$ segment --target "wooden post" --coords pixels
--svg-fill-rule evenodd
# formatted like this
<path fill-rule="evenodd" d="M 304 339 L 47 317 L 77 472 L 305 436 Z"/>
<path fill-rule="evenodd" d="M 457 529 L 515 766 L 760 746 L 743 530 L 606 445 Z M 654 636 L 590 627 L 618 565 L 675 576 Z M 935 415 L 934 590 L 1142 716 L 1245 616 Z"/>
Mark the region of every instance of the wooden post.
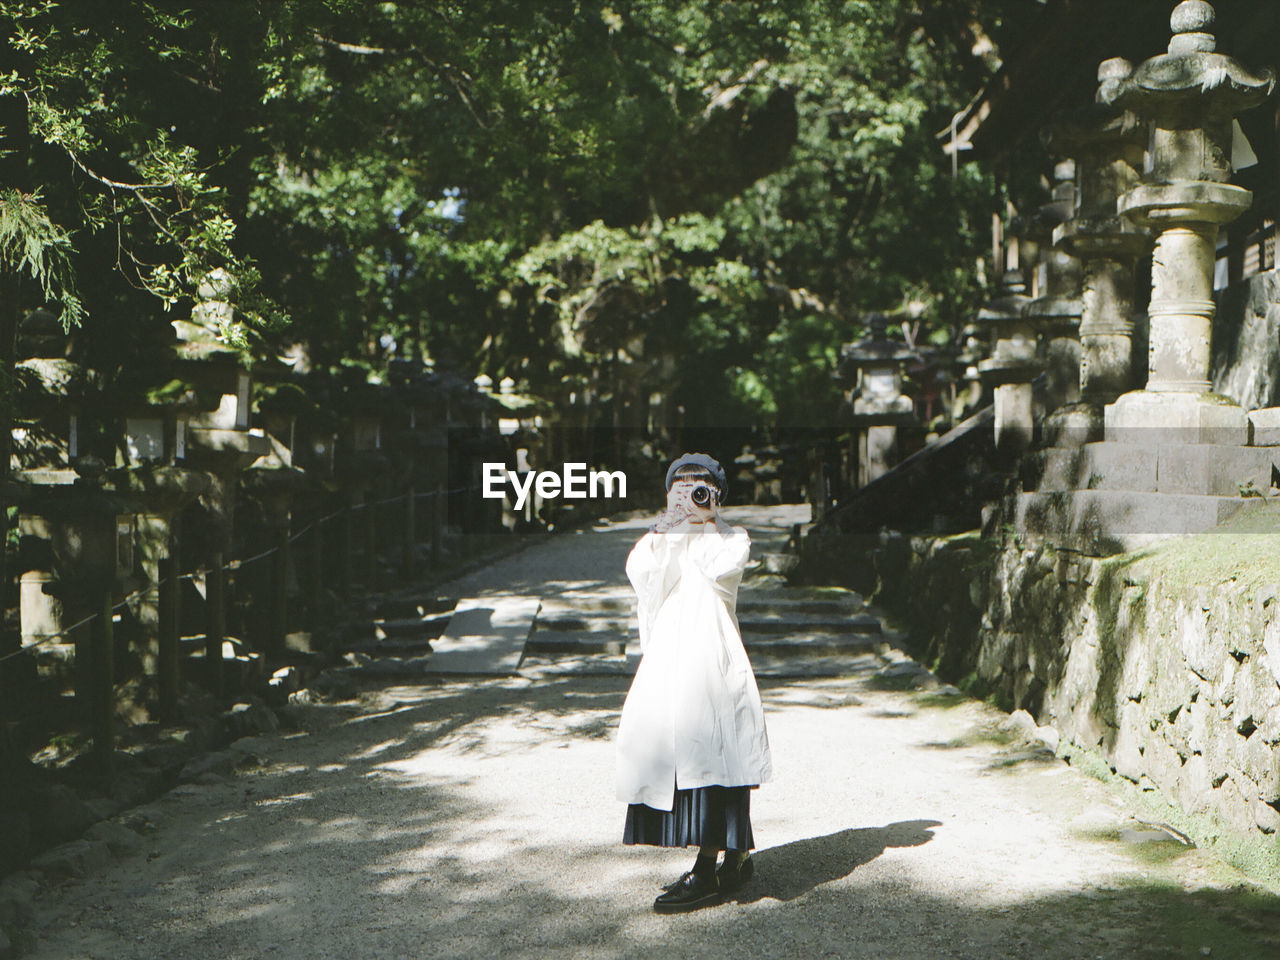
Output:
<path fill-rule="evenodd" d="M 160 558 L 158 566 L 158 690 L 160 718 L 163 723 L 172 723 L 176 720 L 180 681 L 180 653 L 178 603 L 180 581 L 177 577 L 177 563 L 172 556 Z"/>
<path fill-rule="evenodd" d="M 223 645 L 226 629 L 224 554 L 217 550 L 212 556 L 211 567 L 207 574 L 206 587 L 206 639 L 205 650 L 207 682 L 212 693 L 217 696 L 223 692 Z"/>
<path fill-rule="evenodd" d="M 445 500 L 444 487 L 442 483 L 437 482 L 436 488 L 431 496 L 432 501 L 431 516 L 431 550 L 432 566 L 437 567 L 441 564 L 445 509 Z"/>
<path fill-rule="evenodd" d="M 92 623 L 92 686 L 90 726 L 93 743 L 93 752 L 102 771 L 109 774 L 114 768 L 114 652 L 112 591 L 104 588 L 99 598 L 97 615 Z"/>
<path fill-rule="evenodd" d="M 475 508 L 475 500 L 469 479 L 463 493 L 463 515 L 462 522 L 463 546 L 463 556 L 469 559 L 475 551 L 476 545 L 477 512 Z"/>
<path fill-rule="evenodd" d="M 345 599 L 349 599 L 352 591 L 353 567 L 352 553 L 354 538 L 354 503 L 349 502 L 342 515 L 340 529 L 339 561 L 340 567 L 340 594 Z"/>
<path fill-rule="evenodd" d="M 288 629 L 288 577 L 290 558 L 290 531 L 287 515 L 275 530 L 276 549 L 272 570 L 271 620 L 269 627 L 267 657 L 278 658 L 283 654 L 285 647 L 285 640 Z"/>
<path fill-rule="evenodd" d="M 405 495 L 404 515 L 402 524 L 403 528 L 402 532 L 401 577 L 405 580 L 411 579 L 415 571 L 415 549 L 417 538 L 416 492 L 414 487 L 410 486 Z"/>
<path fill-rule="evenodd" d="M 325 621 L 327 604 L 325 596 L 324 575 L 325 560 L 324 553 L 324 541 L 321 521 L 317 521 L 313 526 L 310 539 L 309 564 L 309 592 L 311 596 L 311 628 L 313 632 L 318 632 Z"/>
<path fill-rule="evenodd" d="M 377 514 L 378 508 L 376 491 L 366 491 L 364 496 L 365 510 L 364 522 L 361 527 L 363 561 L 365 566 L 364 577 L 364 587 L 366 592 L 374 592 L 378 588 L 377 537 Z"/>

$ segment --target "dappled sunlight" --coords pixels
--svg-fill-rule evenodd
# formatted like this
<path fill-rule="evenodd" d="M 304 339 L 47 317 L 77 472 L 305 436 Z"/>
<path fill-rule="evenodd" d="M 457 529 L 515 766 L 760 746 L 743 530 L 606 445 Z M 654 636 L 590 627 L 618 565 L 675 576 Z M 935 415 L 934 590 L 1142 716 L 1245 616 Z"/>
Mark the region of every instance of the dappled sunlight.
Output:
<path fill-rule="evenodd" d="M 350 758 L 354 760 L 360 760 L 367 759 L 382 753 L 391 747 L 401 742 L 398 740 L 387 740 L 364 749 L 358 752 Z"/>
<path fill-rule="evenodd" d="M 626 678 L 574 678 L 531 685 L 517 679 L 384 687 L 357 724 L 344 707 L 315 709 L 338 719 L 322 737 L 269 743 L 284 762 L 147 807 L 165 849 L 156 861 L 126 860 L 109 873 L 83 881 L 85 898 L 120 902 L 109 926 L 51 928 L 45 957 L 110 956 L 115 960 L 149 960 L 159 955 L 282 958 L 503 956 L 519 960 L 746 955 L 784 930 L 793 956 L 943 957 L 1140 958 L 1153 923 L 1184 924 L 1192 906 L 1211 943 L 1229 943 L 1233 904 L 1215 892 L 1182 891 L 1143 878 L 1150 865 L 1127 854 L 1110 835 L 1060 831 L 1070 846 L 1035 816 L 1035 794 L 1012 793 L 1003 777 L 957 778 L 954 772 L 991 759 L 989 742 L 932 749 L 964 735 L 972 721 L 951 710 L 904 718 L 884 717 L 907 695 L 862 692 L 840 679 L 764 685 L 779 771 L 753 798 L 757 876 L 746 889 L 724 905 L 680 918 L 655 916 L 650 906 L 660 887 L 688 868 L 693 851 L 621 846 L 622 805 L 613 800 L 611 732 L 625 693 Z M 1268 898 L 1251 904 L 1256 923 L 1277 925 L 1280 904 Z M 1012 858 L 1002 844 L 1011 834 L 1035 839 Z M 891 751 L 881 731 L 905 731 Z M 1251 960 L 1255 953 L 1214 953 Z M 1019 776 L 1046 776 L 1035 766 Z M 204 811 L 194 829 L 190 811 Z"/>
<path fill-rule="evenodd" d="M 304 792 L 285 796 L 259 799 L 252 802 L 255 807 L 266 807 L 286 805 L 308 800 L 316 799 L 311 792 Z"/>

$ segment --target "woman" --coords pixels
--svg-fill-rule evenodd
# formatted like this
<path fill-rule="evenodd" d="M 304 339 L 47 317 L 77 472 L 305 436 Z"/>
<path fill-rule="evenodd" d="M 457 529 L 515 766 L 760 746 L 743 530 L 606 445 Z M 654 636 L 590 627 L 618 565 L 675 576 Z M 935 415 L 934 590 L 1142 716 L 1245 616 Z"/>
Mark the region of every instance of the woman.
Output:
<path fill-rule="evenodd" d="M 658 912 L 682 912 L 712 903 L 749 880 L 754 870 L 748 853 L 754 846 L 749 814 L 750 790 L 771 777 L 770 751 L 759 693 L 740 635 L 735 611 L 738 586 L 749 556 L 750 542 L 745 528 L 728 526 L 717 512 L 726 488 L 724 470 L 706 454 L 687 454 L 674 461 L 666 474 L 667 510 L 629 553 L 626 570 L 637 595 L 642 657 L 622 711 L 617 738 L 617 797 L 628 804 L 623 843 L 700 847 L 694 867 L 666 889 L 653 904 Z M 717 856 L 722 849 L 726 856 L 717 870 Z"/>

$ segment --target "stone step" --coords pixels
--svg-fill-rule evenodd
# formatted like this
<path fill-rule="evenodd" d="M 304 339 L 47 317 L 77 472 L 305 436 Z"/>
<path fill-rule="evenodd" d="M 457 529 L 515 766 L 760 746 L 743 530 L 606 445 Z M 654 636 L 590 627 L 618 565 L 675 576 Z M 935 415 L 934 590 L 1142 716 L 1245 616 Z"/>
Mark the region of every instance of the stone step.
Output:
<path fill-rule="evenodd" d="M 753 660 L 757 654 L 780 657 L 799 657 L 844 655 L 879 651 L 881 642 L 878 636 L 840 636 L 823 633 L 788 634 L 785 638 L 744 635 L 743 642 Z"/>
<path fill-rule="evenodd" d="M 1261 504 L 1261 499 L 1220 496 L 1205 496 L 1101 490 L 1080 490 L 1069 492 L 1042 492 L 1017 494 L 1011 506 L 1015 528 L 1067 548 L 1098 556 L 1131 551 L 1171 537 L 1208 531 L 1240 510 Z"/>
<path fill-rule="evenodd" d="M 431 655 L 399 657 L 393 656 L 372 656 L 359 652 L 353 652 L 346 655 L 350 671 L 362 676 L 374 678 L 422 677 L 428 672 L 431 661 Z"/>
<path fill-rule="evenodd" d="M 820 634 L 839 637 L 846 635 L 864 636 L 869 635 L 878 636 L 881 632 L 881 624 L 878 618 L 870 614 L 836 617 L 813 614 L 774 613 L 763 611 L 746 615 L 739 613 L 739 628 L 745 638 L 755 635 Z M 635 618 L 579 617 L 562 617 L 546 620 L 539 617 L 535 632 L 568 633 L 577 635 L 636 634 Z"/>
<path fill-rule="evenodd" d="M 375 620 L 407 620 L 420 619 L 438 614 L 445 614 L 453 610 L 457 603 L 457 598 L 447 597 L 401 598 L 379 598 L 371 602 L 367 610 L 369 618 Z"/>
<path fill-rule="evenodd" d="M 373 633 L 376 640 L 407 639 L 418 640 L 439 637 L 444 631 L 452 616 L 452 612 L 432 616 L 400 619 L 377 619 L 372 622 Z"/>
<path fill-rule="evenodd" d="M 795 679 L 829 677 L 862 676 L 872 675 L 882 668 L 884 661 L 874 652 L 834 655 L 817 655 L 804 657 L 782 656 L 752 651 L 750 655 L 754 675 L 760 679 Z"/>
<path fill-rule="evenodd" d="M 425 667 L 427 673 L 434 675 L 448 674 L 465 675 L 510 675 L 517 670 L 540 607 L 540 600 L 535 596 L 505 595 L 472 598 L 459 601 L 446 629 L 434 646 L 436 650 Z"/>
<path fill-rule="evenodd" d="M 543 599 L 539 617 L 543 619 L 554 619 L 558 617 L 569 617 L 585 615 L 626 617 L 634 614 L 635 602 L 634 594 L 628 593 L 606 596 L 587 596 L 565 595 L 554 596 Z"/>
<path fill-rule="evenodd" d="M 1250 484 L 1264 494 L 1270 487 L 1273 468 L 1280 467 L 1280 447 L 1242 447 L 1212 444 L 1097 442 L 1074 448 L 1050 448 L 1033 456 L 1029 479 L 1037 491 L 1046 492 L 1094 489 L 1098 490 L 1236 497 Z"/>
<path fill-rule="evenodd" d="M 434 650 L 432 642 L 435 637 L 410 637 L 375 639 L 348 646 L 348 650 L 374 655 L 384 654 L 397 656 L 408 654 L 428 654 Z"/>
<path fill-rule="evenodd" d="M 739 629 L 744 637 L 776 637 L 794 634 L 820 634 L 838 637 L 845 636 L 880 636 L 882 628 L 878 619 L 870 614 L 847 618 L 829 618 L 814 616 L 771 617 L 761 616 L 739 616 Z M 588 636 L 618 635 L 637 636 L 637 623 L 635 617 L 621 619 L 587 618 L 561 618 L 549 621 L 538 620 L 535 629 L 537 633 L 561 633 Z"/>
<path fill-rule="evenodd" d="M 862 613 L 865 609 L 865 603 L 859 595 L 851 593 L 846 598 L 834 599 L 816 598 L 801 596 L 776 595 L 779 591 L 748 593 L 740 595 L 737 608 L 739 613 L 759 611 L 819 614 L 834 616 L 846 616 Z"/>
<path fill-rule="evenodd" d="M 849 634 L 864 635 L 878 635 L 882 629 L 878 617 L 866 614 L 836 617 L 818 614 L 777 613 L 764 611 L 744 615 L 740 610 L 739 615 L 739 625 L 744 635 L 751 634 L 782 634 L 794 632 L 819 632 L 837 635 Z"/>
<path fill-rule="evenodd" d="M 526 643 L 525 650 L 527 654 L 565 654 L 576 655 L 599 654 L 614 656 L 625 655 L 629 643 L 639 643 L 625 631 L 554 629 L 548 629 L 539 624 Z"/>
<path fill-rule="evenodd" d="M 750 654 L 754 676 L 770 680 L 857 676 L 872 676 L 883 668 L 884 662 L 877 654 L 868 652 L 854 655 L 835 655 L 800 657 L 779 656 L 757 653 Z M 639 657 L 557 656 L 532 653 L 521 664 L 520 673 L 525 676 L 544 677 L 603 675 L 610 676 L 627 676 L 634 674 L 639 662 Z"/>
<path fill-rule="evenodd" d="M 781 590 L 753 591 L 745 590 L 740 593 L 737 608 L 740 615 L 760 610 L 845 616 L 865 611 L 865 602 L 860 595 L 851 592 L 839 597 L 816 597 L 803 593 L 794 594 Z M 635 598 L 630 594 L 619 597 L 586 597 L 560 596 L 544 599 L 539 621 L 588 616 L 592 618 L 615 616 L 624 618 L 634 616 Z"/>
<path fill-rule="evenodd" d="M 635 631 L 635 616 L 593 616 L 589 615 L 561 616 L 545 618 L 540 615 L 536 623 L 537 630 L 595 633 Z"/>
<path fill-rule="evenodd" d="M 744 632 L 742 641 L 749 653 L 780 657 L 840 655 L 879 650 L 882 642 L 878 634 L 844 635 L 813 631 L 791 633 L 784 636 Z M 633 634 L 599 631 L 548 630 L 539 628 L 530 637 L 525 646 L 526 654 L 555 656 L 564 655 L 580 656 L 597 654 L 606 656 L 639 655 L 639 639 Z"/>

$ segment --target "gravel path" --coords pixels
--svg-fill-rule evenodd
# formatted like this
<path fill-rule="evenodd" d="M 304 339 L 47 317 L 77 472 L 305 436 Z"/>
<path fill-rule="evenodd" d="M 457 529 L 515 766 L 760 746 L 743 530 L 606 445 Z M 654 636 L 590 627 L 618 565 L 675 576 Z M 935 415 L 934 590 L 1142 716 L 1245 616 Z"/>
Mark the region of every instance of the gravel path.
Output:
<path fill-rule="evenodd" d="M 621 846 L 623 807 L 612 798 L 612 737 L 628 680 L 609 676 L 527 677 L 371 687 L 357 701 L 304 708 L 301 731 L 239 744 L 247 759 L 235 776 L 206 775 L 139 810 L 151 823 L 140 851 L 39 898 L 39 958 L 115 960 L 134 958 L 478 958 L 769 957 L 930 958 L 1275 958 L 1280 956 L 1280 901 L 1206 855 L 1131 821 L 1122 794 L 996 729 L 1002 715 L 968 698 L 873 689 L 860 677 L 762 683 L 777 776 L 753 795 L 757 876 L 735 901 L 683 916 L 652 913 L 653 896 L 691 863 L 693 853 Z M 462 596 L 498 590 L 617 591 L 620 567 L 637 525 L 554 538 L 448 588 Z"/>

